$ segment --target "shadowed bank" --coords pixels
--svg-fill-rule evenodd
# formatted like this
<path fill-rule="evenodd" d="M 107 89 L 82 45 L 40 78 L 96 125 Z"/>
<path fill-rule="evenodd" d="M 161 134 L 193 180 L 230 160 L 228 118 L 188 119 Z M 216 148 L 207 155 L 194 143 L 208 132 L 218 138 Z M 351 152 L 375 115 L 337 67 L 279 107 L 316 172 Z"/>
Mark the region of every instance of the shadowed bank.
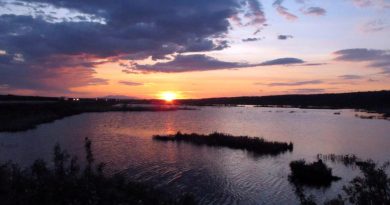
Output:
<path fill-rule="evenodd" d="M 50 122 L 67 117 L 83 113 L 100 112 L 122 112 L 157 111 L 174 111 L 179 109 L 179 107 L 158 105 L 146 107 L 138 106 L 126 106 L 126 104 L 119 104 L 115 101 L 87 101 L 73 102 L 63 101 L 43 102 L 24 103 L 0 103 L 0 132 L 10 132 L 23 131 L 36 128 L 37 125 Z"/>

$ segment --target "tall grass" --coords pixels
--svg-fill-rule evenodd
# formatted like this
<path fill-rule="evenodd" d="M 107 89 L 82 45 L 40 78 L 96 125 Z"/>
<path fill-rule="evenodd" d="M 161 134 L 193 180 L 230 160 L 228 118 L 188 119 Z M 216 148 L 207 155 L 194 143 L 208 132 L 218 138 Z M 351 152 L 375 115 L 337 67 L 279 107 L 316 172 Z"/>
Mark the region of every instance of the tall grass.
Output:
<path fill-rule="evenodd" d="M 355 166 L 357 162 L 361 161 L 363 161 L 356 156 L 357 155 L 349 154 L 344 155 L 330 154 L 318 154 L 316 159 L 320 159 L 324 161 L 330 161 L 334 163 L 341 163 L 346 166 Z"/>

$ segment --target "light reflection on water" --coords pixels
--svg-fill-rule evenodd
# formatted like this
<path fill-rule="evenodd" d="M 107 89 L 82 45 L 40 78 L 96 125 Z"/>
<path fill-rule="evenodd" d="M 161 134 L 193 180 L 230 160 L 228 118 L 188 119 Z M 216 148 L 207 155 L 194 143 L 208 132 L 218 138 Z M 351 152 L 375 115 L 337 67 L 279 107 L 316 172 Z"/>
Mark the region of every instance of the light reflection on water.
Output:
<path fill-rule="evenodd" d="M 390 122 L 385 120 L 372 120 L 356 118 L 352 110 L 342 110 L 340 115 L 335 115 L 333 110 L 310 110 L 287 108 L 255 108 L 241 107 L 227 108 L 205 107 L 198 110 L 184 110 L 173 112 L 93 113 L 74 116 L 48 124 L 41 125 L 37 129 L 19 133 L 0 133 L 0 161 L 11 160 L 27 165 L 37 158 L 51 159 L 52 148 L 57 141 L 67 150 L 82 157 L 84 136 L 93 140 L 93 149 L 97 159 L 108 163 L 108 172 L 120 171 L 132 179 L 152 184 L 171 193 L 180 195 L 183 191 L 194 193 L 201 204 L 296 204 L 297 200 L 287 179 L 290 161 L 303 158 L 312 161 L 317 153 L 355 154 L 362 158 L 372 158 L 378 161 L 389 160 L 387 150 L 390 145 Z M 224 148 L 215 148 L 185 144 L 167 143 L 152 141 L 151 136 L 157 134 L 171 134 L 178 131 L 185 132 L 209 133 L 216 131 L 239 135 L 262 136 L 269 140 L 294 142 L 294 151 L 274 157 L 259 157 L 243 151 Z M 341 181 L 333 183 L 331 189 L 311 190 L 320 200 L 333 197 L 358 171 L 335 164 L 330 164 L 334 170 L 334 174 L 343 177 Z"/>

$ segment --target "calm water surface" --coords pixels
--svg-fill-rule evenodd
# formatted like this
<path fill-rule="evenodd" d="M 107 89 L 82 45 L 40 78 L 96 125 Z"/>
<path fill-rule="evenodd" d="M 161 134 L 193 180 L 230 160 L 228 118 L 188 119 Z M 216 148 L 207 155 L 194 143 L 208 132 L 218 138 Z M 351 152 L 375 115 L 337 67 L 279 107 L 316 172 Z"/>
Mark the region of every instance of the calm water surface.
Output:
<path fill-rule="evenodd" d="M 71 117 L 48 124 L 40 125 L 37 129 L 18 133 L 0 133 L 0 161 L 12 160 L 23 165 L 28 165 L 37 158 L 51 159 L 53 146 L 57 142 L 70 152 L 83 157 L 83 141 L 86 136 L 92 139 L 94 152 L 98 161 L 107 162 L 108 172 L 122 172 L 132 179 L 152 184 L 175 195 L 180 195 L 184 192 L 192 192 L 201 204 L 295 204 L 299 203 L 288 180 L 289 161 L 303 158 L 311 162 L 318 153 L 355 154 L 362 158 L 371 158 L 380 162 L 390 160 L 390 121 L 357 118 L 353 110 L 341 110 L 341 115 L 334 115 L 335 110 L 312 110 L 288 108 L 220 107 L 204 107 L 199 110 L 184 110 L 173 112 L 130 112 L 90 113 Z M 269 140 L 294 142 L 294 151 L 274 157 L 258 157 L 244 151 L 223 148 L 214 148 L 184 144 L 166 143 L 153 141 L 151 137 L 156 134 L 170 134 L 178 131 L 202 133 L 206 134 L 215 131 L 239 135 L 261 136 Z M 315 195 L 318 201 L 322 201 L 334 197 L 340 190 L 343 184 L 347 183 L 358 171 L 338 164 L 328 163 L 333 169 L 334 174 L 343 177 L 341 181 L 333 183 L 329 189 L 313 189 L 307 191 Z"/>

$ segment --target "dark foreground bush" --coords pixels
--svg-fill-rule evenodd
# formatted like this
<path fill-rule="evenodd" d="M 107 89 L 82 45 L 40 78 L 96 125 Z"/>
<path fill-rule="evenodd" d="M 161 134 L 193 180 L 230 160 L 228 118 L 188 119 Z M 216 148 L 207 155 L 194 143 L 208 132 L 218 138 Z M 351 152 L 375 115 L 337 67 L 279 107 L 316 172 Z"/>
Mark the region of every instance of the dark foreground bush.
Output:
<path fill-rule="evenodd" d="M 118 174 L 111 176 L 106 176 L 103 172 L 104 164 L 99 164 L 95 165 L 93 156 L 91 150 L 91 143 L 87 138 L 85 144 L 87 165 L 82 169 L 80 168 L 75 157 L 71 157 L 57 145 L 54 150 L 53 167 L 47 165 L 44 161 L 40 160 L 35 161 L 31 167 L 23 169 L 12 163 L 0 164 L 0 204 L 7 205 L 26 205 L 24 204 L 54 205 L 58 204 L 65 205 L 83 205 L 94 204 L 98 205 L 113 204 L 148 204 L 152 205 L 157 204 L 194 204 L 194 200 L 189 196 L 184 196 L 180 199 L 174 200 L 162 192 L 142 184 L 130 182 L 124 177 Z"/>
<path fill-rule="evenodd" d="M 220 133 L 213 133 L 208 135 L 194 134 L 196 133 L 188 134 L 183 134 L 179 132 L 174 135 L 169 135 L 163 136 L 157 135 L 153 137 L 153 139 L 163 141 L 167 141 L 186 142 L 198 145 L 217 146 L 224 147 L 228 147 L 234 149 L 240 149 L 249 151 L 253 152 L 257 154 L 266 155 L 277 155 L 284 152 L 293 150 L 293 143 L 277 142 L 273 142 L 267 141 L 262 138 L 254 137 L 254 138 L 246 136 L 234 136 L 226 134 Z"/>
<path fill-rule="evenodd" d="M 379 166 L 371 160 L 363 161 L 355 161 L 356 166 L 358 166 L 362 174 L 363 175 L 355 177 L 348 185 L 343 186 L 344 193 L 339 195 L 335 198 L 331 200 L 325 202 L 324 205 L 342 205 L 347 204 L 364 205 L 390 205 L 390 179 L 387 174 L 386 171 L 389 165 L 389 163 Z M 295 192 L 299 199 L 302 205 L 314 205 L 318 204 L 315 201 L 314 196 L 305 196 L 302 185 L 295 184 Z"/>
<path fill-rule="evenodd" d="M 362 205 L 368 204 L 383 205 L 390 205 L 390 179 L 386 173 L 386 169 L 389 164 L 387 163 L 380 167 L 379 167 L 371 160 L 361 162 L 356 163 L 363 175 L 355 178 L 350 182 L 349 186 L 344 186 L 343 189 L 347 195 L 347 198 L 350 203 Z"/>
<path fill-rule="evenodd" d="M 294 183 L 295 183 L 312 186 L 328 186 L 332 183 L 330 182 L 341 179 L 340 177 L 334 176 L 332 174 L 332 169 L 330 168 L 320 160 L 319 160 L 315 162 L 306 164 L 307 163 L 303 160 L 300 160 L 296 161 L 292 161 L 290 164 L 291 171 L 290 180 Z"/>

